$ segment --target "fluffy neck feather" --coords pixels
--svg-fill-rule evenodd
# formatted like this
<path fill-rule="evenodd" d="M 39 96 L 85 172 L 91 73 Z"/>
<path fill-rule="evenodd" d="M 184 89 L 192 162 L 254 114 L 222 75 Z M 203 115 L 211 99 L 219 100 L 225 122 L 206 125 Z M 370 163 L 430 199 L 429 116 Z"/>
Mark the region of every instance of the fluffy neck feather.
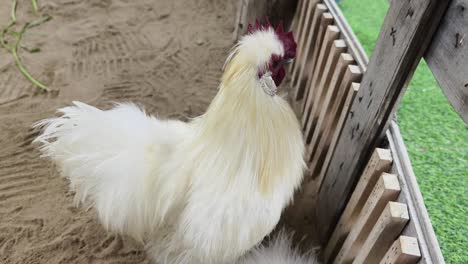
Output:
<path fill-rule="evenodd" d="M 232 185 L 242 184 L 246 182 L 253 188 L 260 188 L 261 193 L 265 194 L 272 193 L 274 187 L 280 185 L 279 181 L 285 181 L 287 176 L 300 180 L 301 176 L 296 175 L 290 176 L 291 172 L 298 171 L 297 166 L 303 166 L 302 156 L 303 148 L 302 137 L 297 119 L 287 102 L 278 96 L 273 97 L 266 94 L 259 85 L 256 67 L 251 67 L 237 54 L 230 59 L 226 65 L 219 91 L 205 114 L 195 120 L 197 135 L 194 143 L 198 159 L 211 162 L 214 170 L 219 166 L 217 176 L 223 178 L 227 184 Z"/>

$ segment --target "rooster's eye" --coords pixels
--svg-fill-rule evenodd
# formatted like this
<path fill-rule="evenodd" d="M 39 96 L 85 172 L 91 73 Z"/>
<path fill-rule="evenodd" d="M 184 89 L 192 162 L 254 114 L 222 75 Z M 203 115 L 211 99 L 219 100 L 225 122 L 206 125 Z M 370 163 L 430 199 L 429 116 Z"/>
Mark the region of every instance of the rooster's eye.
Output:
<path fill-rule="evenodd" d="M 279 60 L 274 60 L 272 66 L 274 67 L 272 68 L 277 68 L 277 67 L 279 64 Z"/>

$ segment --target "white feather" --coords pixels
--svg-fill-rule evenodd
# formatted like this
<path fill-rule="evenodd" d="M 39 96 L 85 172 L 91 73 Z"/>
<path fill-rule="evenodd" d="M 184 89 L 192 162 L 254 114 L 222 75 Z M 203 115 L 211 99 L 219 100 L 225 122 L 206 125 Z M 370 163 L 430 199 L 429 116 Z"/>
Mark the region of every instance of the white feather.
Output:
<path fill-rule="evenodd" d="M 272 54 L 280 54 L 284 51 L 272 30 L 245 37 L 236 48 L 226 65 L 219 91 L 206 113 L 188 123 L 172 120 L 161 120 L 147 115 L 139 108 L 130 104 L 121 104 L 110 110 L 104 111 L 79 102 L 59 110 L 62 116 L 42 121 L 36 125 L 44 129 L 36 141 L 41 143 L 43 153 L 57 163 L 62 173 L 70 182 L 70 188 L 76 192 L 75 201 L 94 206 L 103 225 L 108 229 L 132 236 L 147 243 L 148 250 L 157 263 L 196 263 L 211 264 L 232 263 L 261 241 L 276 225 L 283 209 L 291 200 L 294 190 L 299 186 L 304 168 L 303 155 L 304 147 L 299 123 L 287 102 L 278 96 L 267 95 L 260 87 L 257 72 Z"/>
<path fill-rule="evenodd" d="M 266 247 L 262 245 L 255 248 L 244 257 L 240 260 L 239 260 L 237 264 L 318 264 L 317 257 L 314 252 L 302 254 L 295 248 L 293 248 L 291 240 L 291 235 L 288 235 L 283 229 L 270 241 Z"/>

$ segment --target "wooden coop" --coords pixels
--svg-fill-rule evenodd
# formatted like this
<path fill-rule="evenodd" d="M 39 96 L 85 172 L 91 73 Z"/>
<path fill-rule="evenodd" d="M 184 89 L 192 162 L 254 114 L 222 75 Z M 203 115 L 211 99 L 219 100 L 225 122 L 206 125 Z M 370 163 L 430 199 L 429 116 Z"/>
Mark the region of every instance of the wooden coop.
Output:
<path fill-rule="evenodd" d="M 236 24 L 235 39 L 246 32 L 247 23 L 266 16 L 275 24 L 281 19 L 294 32 L 298 45 L 298 56 L 289 69 L 290 85 L 288 96 L 301 122 L 306 142 L 306 158 L 308 169 L 303 188 L 312 189 L 316 197 L 316 204 L 310 213 L 315 219 L 324 263 L 367 263 L 371 264 L 412 263 L 440 264 L 445 263 L 430 221 L 397 124 L 394 120 L 394 113 L 419 61 L 424 57 L 449 101 L 464 121 L 468 122 L 468 15 L 468 0 L 414 0 L 402 1 L 390 0 L 390 6 L 379 35 L 372 57 L 368 59 L 360 44 L 334 0 L 304 0 L 300 1 L 276 0 L 240 0 Z"/>

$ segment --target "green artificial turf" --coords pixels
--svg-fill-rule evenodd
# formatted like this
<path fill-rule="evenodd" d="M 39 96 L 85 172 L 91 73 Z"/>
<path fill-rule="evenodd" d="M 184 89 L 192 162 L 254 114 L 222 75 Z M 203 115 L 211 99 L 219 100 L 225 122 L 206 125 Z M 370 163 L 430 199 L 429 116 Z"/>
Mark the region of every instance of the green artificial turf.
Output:
<path fill-rule="evenodd" d="M 426 63 L 422 61 L 418 67 L 399 108 L 397 114 L 397 119 L 419 184 L 446 262 L 464 264 L 468 263 L 468 191 L 468 128 L 452 108 L 439 87 Z M 371 54 L 386 13 L 388 8 L 388 0 L 344 0 L 339 4 L 342 10 L 354 31 L 369 55 Z"/>

